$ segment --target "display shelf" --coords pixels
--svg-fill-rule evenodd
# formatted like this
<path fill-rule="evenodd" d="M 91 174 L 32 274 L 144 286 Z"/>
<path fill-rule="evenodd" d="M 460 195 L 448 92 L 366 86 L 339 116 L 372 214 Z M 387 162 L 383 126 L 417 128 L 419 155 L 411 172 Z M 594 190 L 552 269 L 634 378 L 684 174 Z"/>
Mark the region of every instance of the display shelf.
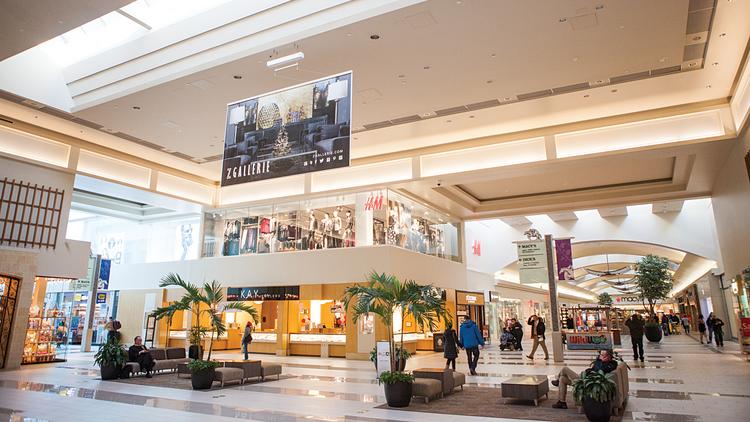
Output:
<path fill-rule="evenodd" d="M 35 363 L 43 363 L 65 361 L 57 358 L 57 350 L 58 341 L 54 338 L 60 321 L 65 322 L 66 318 L 59 316 L 35 316 L 30 316 L 28 323 L 23 352 L 22 363 L 26 364 Z M 56 312 L 52 312 L 46 311 L 45 315 L 60 315 Z"/>

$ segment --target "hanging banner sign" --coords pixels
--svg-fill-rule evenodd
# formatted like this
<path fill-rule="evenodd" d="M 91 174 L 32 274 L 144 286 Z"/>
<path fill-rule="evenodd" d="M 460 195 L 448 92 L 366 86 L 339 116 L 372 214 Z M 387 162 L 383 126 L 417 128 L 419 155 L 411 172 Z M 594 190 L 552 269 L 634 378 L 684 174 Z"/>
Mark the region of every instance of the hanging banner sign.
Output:
<path fill-rule="evenodd" d="M 100 262 L 100 268 L 98 289 L 104 290 L 108 290 L 111 269 L 111 265 L 112 261 L 109 259 L 102 259 Z"/>
<path fill-rule="evenodd" d="M 548 283 L 548 278 L 547 259 L 545 243 L 544 240 L 531 240 L 529 241 L 523 241 L 515 242 L 517 245 L 519 268 L 519 276 L 521 284 L 536 283 Z"/>
<path fill-rule="evenodd" d="M 574 280 L 573 263 L 571 239 L 555 239 L 555 248 L 557 264 L 557 272 L 558 280 L 569 281 Z"/>

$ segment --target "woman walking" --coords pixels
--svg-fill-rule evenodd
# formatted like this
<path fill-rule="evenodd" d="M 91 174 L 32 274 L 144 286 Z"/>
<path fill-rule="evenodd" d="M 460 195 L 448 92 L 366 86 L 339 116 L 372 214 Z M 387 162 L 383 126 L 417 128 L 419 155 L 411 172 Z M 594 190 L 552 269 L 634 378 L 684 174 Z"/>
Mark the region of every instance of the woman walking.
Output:
<path fill-rule="evenodd" d="M 707 330 L 703 315 L 699 313 L 698 326 L 699 335 L 700 343 L 704 345 L 704 340 L 706 337 L 706 330 Z"/>
<path fill-rule="evenodd" d="M 714 327 L 714 321 L 715 317 L 713 312 L 711 312 L 706 320 L 706 324 L 708 333 L 708 344 L 712 343 L 713 339 Z"/>
<path fill-rule="evenodd" d="M 242 351 L 244 354 L 244 360 L 248 360 L 249 356 L 249 351 L 252 340 L 252 322 L 248 321 L 245 327 L 242 339 Z"/>
<path fill-rule="evenodd" d="M 717 347 L 724 347 L 723 340 L 723 329 L 724 323 L 719 317 L 713 317 L 713 326 L 714 336 Z"/>
<path fill-rule="evenodd" d="M 458 350 L 461 346 L 459 342 L 457 334 L 453 327 L 451 322 L 447 322 L 445 331 L 444 332 L 444 357 L 446 360 L 446 369 L 450 368 L 455 371 L 456 365 L 456 360 L 458 356 Z"/>

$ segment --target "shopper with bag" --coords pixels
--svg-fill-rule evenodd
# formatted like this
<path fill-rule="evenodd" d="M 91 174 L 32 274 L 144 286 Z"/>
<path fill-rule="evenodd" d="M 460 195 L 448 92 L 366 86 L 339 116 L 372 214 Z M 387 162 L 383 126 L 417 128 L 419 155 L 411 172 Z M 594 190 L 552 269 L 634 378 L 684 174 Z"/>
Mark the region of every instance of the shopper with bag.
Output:
<path fill-rule="evenodd" d="M 252 341 L 252 322 L 248 321 L 245 327 L 242 339 L 242 351 L 244 354 L 244 360 L 248 360 L 249 354 L 250 345 Z"/>
<path fill-rule="evenodd" d="M 534 354 L 540 345 L 545 354 L 545 360 L 549 360 L 549 356 L 545 341 L 546 340 L 545 335 L 546 327 L 543 318 L 537 316 L 537 315 L 533 315 L 528 319 L 528 324 L 532 326 L 531 332 L 532 336 L 533 344 L 531 352 L 527 357 L 528 358 L 534 360 Z"/>

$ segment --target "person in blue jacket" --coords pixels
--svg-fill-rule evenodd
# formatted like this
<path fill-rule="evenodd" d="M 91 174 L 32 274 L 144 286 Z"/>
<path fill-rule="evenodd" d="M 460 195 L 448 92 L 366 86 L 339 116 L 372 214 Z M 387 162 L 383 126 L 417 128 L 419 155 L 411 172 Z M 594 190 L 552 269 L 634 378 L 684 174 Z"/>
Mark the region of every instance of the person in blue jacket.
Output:
<path fill-rule="evenodd" d="M 483 347 L 485 343 L 477 324 L 467 315 L 461 325 L 459 332 L 459 340 L 466 351 L 468 359 L 468 363 L 471 375 L 477 375 L 476 369 L 480 354 L 479 350 L 480 346 Z"/>

